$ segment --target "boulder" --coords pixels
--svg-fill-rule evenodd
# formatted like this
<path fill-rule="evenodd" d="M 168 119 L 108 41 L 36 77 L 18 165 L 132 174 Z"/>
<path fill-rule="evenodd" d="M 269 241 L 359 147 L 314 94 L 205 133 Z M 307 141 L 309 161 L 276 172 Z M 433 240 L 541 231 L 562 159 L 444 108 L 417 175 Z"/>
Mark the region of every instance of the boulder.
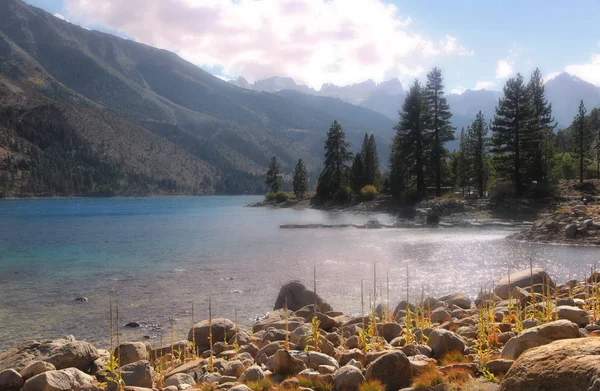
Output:
<path fill-rule="evenodd" d="M 441 359 L 447 352 L 458 351 L 463 353 L 466 347 L 465 343 L 459 336 L 452 332 L 444 329 L 439 328 L 432 331 L 428 339 L 427 344 L 432 350 L 433 357 L 436 359 Z"/>
<path fill-rule="evenodd" d="M 209 320 L 205 320 L 194 325 L 190 330 L 188 334 L 188 340 L 193 342 L 193 335 L 195 335 L 195 342 L 196 346 L 210 346 L 209 339 L 210 330 L 212 330 L 212 342 L 215 343 L 228 339 L 236 334 L 236 325 L 231 320 L 224 318 L 215 318 L 211 320 L 213 325 L 209 327 Z"/>
<path fill-rule="evenodd" d="M 576 390 L 600 390 L 600 338 L 579 338 L 577 339 L 568 339 L 555 341 L 543 346 L 537 347 L 524 352 L 514 363 L 500 384 L 500 391 L 527 391 L 536 390 L 553 391 Z"/>
<path fill-rule="evenodd" d="M 431 321 L 435 323 L 442 323 L 451 320 L 452 318 L 450 314 L 446 309 L 447 308 L 439 307 L 441 308 L 437 308 L 431 312 Z"/>
<path fill-rule="evenodd" d="M 239 384 L 241 385 L 236 385 L 230 388 L 229 391 L 252 391 L 249 387 L 243 384 Z"/>
<path fill-rule="evenodd" d="M 150 361 L 154 361 L 158 358 L 163 357 L 171 353 L 172 350 L 179 351 L 183 354 L 189 355 L 192 351 L 192 346 L 191 342 L 186 340 L 182 340 L 174 343 L 173 345 L 169 343 L 153 348 L 151 346 L 147 346 L 146 349 Z M 198 347 L 202 345 L 196 345 Z"/>
<path fill-rule="evenodd" d="M 365 378 L 362 373 L 360 369 L 354 366 L 348 365 L 340 368 L 334 375 L 334 385 L 336 391 L 357 391 L 359 387 L 365 380 Z"/>
<path fill-rule="evenodd" d="M 438 300 L 445 302 L 449 306 L 455 305 L 461 308 L 465 309 L 469 309 L 471 305 L 471 300 L 464 294 L 459 292 L 455 292 L 438 298 Z"/>
<path fill-rule="evenodd" d="M 573 306 L 563 305 L 557 307 L 556 310 L 558 319 L 565 319 L 570 321 L 576 324 L 580 327 L 585 327 L 589 322 L 589 317 L 588 313 L 584 310 Z"/>
<path fill-rule="evenodd" d="M 386 341 L 389 342 L 400 335 L 402 328 L 399 324 L 395 323 L 385 323 L 380 326 L 381 334 Z"/>
<path fill-rule="evenodd" d="M 129 364 L 135 362 L 147 359 L 147 354 L 146 345 L 142 342 L 127 342 L 121 344 L 115 348 L 114 355 L 119 358 L 119 365 L 121 366 Z"/>
<path fill-rule="evenodd" d="M 423 355 L 427 357 L 431 357 L 432 355 L 432 350 L 429 346 L 425 345 L 413 344 L 410 344 L 403 346 L 400 350 L 405 353 L 408 357 L 419 355 Z"/>
<path fill-rule="evenodd" d="M 532 348 L 548 344 L 556 340 L 578 338 L 580 337 L 579 327 L 573 322 L 566 320 L 559 320 L 531 328 L 524 331 L 519 335 L 510 339 L 503 348 L 501 354 L 501 358 L 515 360 L 525 351 Z"/>
<path fill-rule="evenodd" d="M 153 388 L 152 373 L 152 368 L 150 363 L 145 360 L 135 362 L 121 367 L 121 376 L 126 385 L 130 386 Z"/>
<path fill-rule="evenodd" d="M 71 391 L 87 385 L 94 384 L 95 378 L 82 372 L 75 368 L 61 369 L 63 370 L 46 371 L 31 378 L 26 381 L 22 391 Z"/>
<path fill-rule="evenodd" d="M 26 380 L 41 373 L 49 371 L 56 370 L 56 368 L 52 364 L 42 361 L 34 361 L 26 367 L 20 371 L 20 375 Z"/>
<path fill-rule="evenodd" d="M 549 282 L 551 287 L 555 286 L 549 275 L 541 268 L 533 268 L 531 275 L 531 270 L 529 268 L 510 274 L 510 285 L 511 287 L 515 286 L 523 288 L 531 286 L 532 278 L 533 275 L 533 284 L 540 284 Z M 506 300 L 509 296 L 509 289 L 508 278 L 504 277 L 499 281 L 494 289 L 494 293 L 502 299 Z"/>
<path fill-rule="evenodd" d="M 201 360 L 195 359 L 197 360 L 193 360 L 187 361 L 183 364 L 170 371 L 165 374 L 165 378 L 169 378 L 169 377 L 179 373 L 183 373 L 192 376 L 197 382 L 199 379 L 203 375 L 204 371 L 202 367 L 206 365 L 206 360 Z"/>
<path fill-rule="evenodd" d="M 274 310 L 282 309 L 287 304 L 287 309 L 294 311 L 300 310 L 303 307 L 316 303 L 319 307 L 321 312 L 325 313 L 333 310 L 331 306 L 322 299 L 321 297 L 306 286 L 298 281 L 292 281 L 282 285 L 274 306 Z"/>
<path fill-rule="evenodd" d="M 329 355 L 314 351 L 310 351 L 306 353 L 308 361 L 307 366 L 310 367 L 317 368 L 322 365 L 332 366 L 337 369 L 340 365 L 334 358 L 329 356 Z"/>
<path fill-rule="evenodd" d="M 239 379 L 240 382 L 251 382 L 263 380 L 265 377 L 265 375 L 262 369 L 257 365 L 252 365 L 243 372 Z"/>
<path fill-rule="evenodd" d="M 22 376 L 18 372 L 13 369 L 7 369 L 0 372 L 0 391 L 17 391 L 21 389 L 24 384 L 24 380 Z"/>
<path fill-rule="evenodd" d="M 568 225 L 567 225 L 564 232 L 565 234 L 565 238 L 568 239 L 575 239 L 577 235 L 578 231 L 578 226 L 575 224 L 570 224 Z"/>
<path fill-rule="evenodd" d="M 286 376 L 290 375 L 294 375 L 306 368 L 303 362 L 291 356 L 289 352 L 284 349 L 279 349 L 274 355 L 273 359 L 273 363 L 274 373 L 278 375 Z"/>
<path fill-rule="evenodd" d="M 584 205 L 577 205 L 571 207 L 571 211 L 575 214 L 581 216 L 586 215 L 588 214 L 588 210 L 586 206 Z"/>
<path fill-rule="evenodd" d="M 486 369 L 494 375 L 505 374 L 509 371 L 514 362 L 513 360 L 501 359 L 495 359 L 488 361 L 485 365 Z"/>
<path fill-rule="evenodd" d="M 365 373 L 365 378 L 368 380 L 377 380 L 384 384 L 387 391 L 396 391 L 404 387 L 408 387 L 411 383 L 413 376 L 412 366 L 406 355 L 402 352 L 398 351 L 394 351 L 386 354 L 378 358 L 370 364 L 368 366 Z"/>
<path fill-rule="evenodd" d="M 196 381 L 192 376 L 182 373 L 178 373 L 168 378 L 164 383 L 165 387 L 171 386 L 175 386 L 179 389 L 183 389 L 187 385 L 192 386 L 196 385 Z"/>
<path fill-rule="evenodd" d="M 340 355 L 338 361 L 340 366 L 344 366 L 345 365 L 352 360 L 355 360 L 361 362 L 365 362 L 365 356 L 364 354 L 361 350 L 354 348 L 345 352 Z"/>
<path fill-rule="evenodd" d="M 0 355 L 0 371 L 6 369 L 11 368 L 19 371 L 23 369 L 33 361 L 45 361 L 53 364 L 58 369 L 73 367 L 86 371 L 99 356 L 98 350 L 92 345 L 86 342 L 80 341 L 76 341 L 72 335 L 55 340 L 35 341 L 30 341 L 15 347 Z"/>

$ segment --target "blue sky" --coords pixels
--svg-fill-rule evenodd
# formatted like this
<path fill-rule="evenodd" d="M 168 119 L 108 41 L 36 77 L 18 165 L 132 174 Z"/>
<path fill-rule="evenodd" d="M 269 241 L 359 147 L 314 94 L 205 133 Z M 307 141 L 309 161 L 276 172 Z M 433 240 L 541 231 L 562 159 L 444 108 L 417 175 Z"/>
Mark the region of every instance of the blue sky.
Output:
<path fill-rule="evenodd" d="M 443 69 L 447 92 L 475 88 L 500 89 L 508 77 L 519 71 L 528 75 L 537 65 L 548 78 L 565 70 L 600 87 L 600 6 L 597 0 L 552 1 L 526 0 L 485 1 L 349 0 L 238 0 L 234 3 L 227 0 L 25 0 L 31 4 L 61 15 L 73 23 L 113 33 L 172 51 L 223 78 L 243 76 L 251 81 L 272 76 L 288 76 L 316 88 L 328 81 L 342 86 L 371 78 L 378 82 L 397 76 L 405 85 L 415 78 L 423 79 L 429 68 L 437 65 Z"/>

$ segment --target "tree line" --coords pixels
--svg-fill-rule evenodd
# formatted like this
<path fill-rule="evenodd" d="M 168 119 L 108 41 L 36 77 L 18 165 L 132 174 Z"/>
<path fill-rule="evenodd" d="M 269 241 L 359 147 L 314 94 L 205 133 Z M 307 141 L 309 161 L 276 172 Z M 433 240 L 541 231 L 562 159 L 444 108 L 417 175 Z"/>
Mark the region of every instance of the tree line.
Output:
<path fill-rule="evenodd" d="M 571 127 L 555 133 L 556 123 L 552 115 L 552 106 L 546 98 L 543 78 L 540 70 L 535 68 L 527 83 L 521 73 L 507 80 L 493 118 L 487 120 L 480 110 L 476 115 L 472 124 L 460 130 L 459 149 L 452 152 L 445 148 L 446 143 L 455 139 L 455 129 L 451 124 L 452 113 L 444 93 L 442 71 L 437 67 L 428 72 L 425 86 L 416 80 L 410 87 L 401 109 L 391 148 L 387 171 L 381 174 L 374 134 L 366 134 L 360 152 L 352 153 L 341 124 L 336 121 L 332 123 L 326 136 L 323 168 L 316 183 L 316 194 L 320 199 L 344 202 L 354 194 L 363 195 L 366 187 L 371 187 L 377 192 L 388 192 L 401 199 L 416 200 L 432 194 L 439 196 L 446 190 L 457 190 L 472 196 L 485 197 L 490 189 L 502 189 L 502 196 L 536 196 L 547 195 L 557 179 L 573 179 L 577 175 L 580 182 L 593 176 L 600 180 L 600 109 L 593 109 L 589 116 L 582 100 Z M 306 168 L 300 159 L 293 176 L 293 190 L 297 197 L 304 197 L 308 189 Z M 272 157 L 266 181 L 272 192 L 280 192 L 281 171 L 276 157 Z M 591 168 L 595 158 L 595 173 Z"/>

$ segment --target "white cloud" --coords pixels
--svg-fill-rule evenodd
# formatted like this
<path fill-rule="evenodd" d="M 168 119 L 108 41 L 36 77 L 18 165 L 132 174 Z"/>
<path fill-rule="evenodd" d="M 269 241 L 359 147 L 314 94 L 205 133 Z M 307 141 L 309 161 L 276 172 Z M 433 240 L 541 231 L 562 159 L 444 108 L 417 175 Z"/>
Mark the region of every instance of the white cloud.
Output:
<path fill-rule="evenodd" d="M 440 41 L 440 45 L 446 54 L 452 54 L 456 53 L 460 56 L 473 56 L 475 51 L 466 49 L 464 46 L 458 45 L 457 38 L 449 35 L 446 35 L 444 39 Z"/>
<path fill-rule="evenodd" d="M 325 82 L 343 85 L 371 79 L 378 81 L 398 76 L 402 81 L 420 74 L 434 65 L 434 58 L 441 55 L 472 55 L 472 51 L 465 49 L 454 37 L 446 36 L 441 42 L 411 30 L 411 19 L 399 13 L 397 8 L 380 0 L 354 0 L 350 7 L 348 0 L 137 0 L 118 1 L 65 0 L 64 8 L 69 19 L 86 25 L 99 25 L 121 32 L 141 42 L 173 51 L 192 62 L 204 66 L 221 66 L 225 74 L 233 76 L 243 75 L 251 81 L 271 76 L 288 76 L 317 88 Z"/>
<path fill-rule="evenodd" d="M 497 79 L 505 79 L 512 75 L 513 71 L 512 66 L 508 61 L 504 60 L 500 60 L 497 65 L 496 76 Z"/>
<path fill-rule="evenodd" d="M 451 94 L 455 94 L 459 95 L 466 91 L 466 88 L 464 86 L 460 85 L 455 88 L 451 90 Z"/>
<path fill-rule="evenodd" d="M 54 13 L 53 15 L 58 18 L 65 21 L 67 20 L 65 16 L 59 13 Z"/>
<path fill-rule="evenodd" d="M 600 86 L 600 54 L 594 54 L 588 62 L 584 64 L 577 64 L 569 65 L 565 67 L 565 71 L 582 79 L 597 86 Z"/>
<path fill-rule="evenodd" d="M 478 90 L 487 89 L 493 86 L 494 86 L 494 82 L 488 81 L 480 81 L 476 83 L 475 87 L 473 87 L 473 90 Z"/>

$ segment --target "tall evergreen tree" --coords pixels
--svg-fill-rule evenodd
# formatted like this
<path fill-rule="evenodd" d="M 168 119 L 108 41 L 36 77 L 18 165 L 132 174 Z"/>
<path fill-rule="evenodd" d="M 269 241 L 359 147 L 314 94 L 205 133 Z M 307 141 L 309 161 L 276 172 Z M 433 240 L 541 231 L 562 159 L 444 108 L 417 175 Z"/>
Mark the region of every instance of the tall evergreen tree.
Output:
<path fill-rule="evenodd" d="M 293 192 L 297 198 L 303 198 L 308 189 L 308 180 L 307 171 L 302 160 L 303 159 L 299 159 L 295 168 L 293 179 Z"/>
<path fill-rule="evenodd" d="M 351 167 L 351 186 L 353 191 L 358 194 L 361 188 L 365 186 L 367 181 L 365 174 L 365 168 L 363 162 L 363 158 L 361 153 L 357 153 L 354 158 L 353 163 Z"/>
<path fill-rule="evenodd" d="M 488 173 L 487 175 L 488 144 L 487 135 L 488 131 L 488 127 L 483 114 L 480 110 L 472 124 L 468 129 L 467 139 L 466 143 L 467 147 L 467 158 L 470 162 L 474 179 L 474 183 L 477 189 L 479 197 L 484 197 Z"/>
<path fill-rule="evenodd" d="M 528 174 L 528 180 L 533 181 L 548 181 L 551 175 L 552 163 L 554 160 L 554 129 L 556 125 L 552 116 L 552 106 L 547 100 L 545 96 L 545 90 L 543 78 L 540 69 L 536 68 L 532 75 L 527 87 L 530 101 L 531 119 L 523 135 L 523 152 L 525 164 L 525 170 Z"/>
<path fill-rule="evenodd" d="M 471 162 L 468 158 L 468 140 L 464 128 L 461 129 L 460 138 L 459 149 L 456 153 L 456 180 L 457 186 L 460 188 L 464 196 L 464 189 L 470 185 L 470 180 L 472 172 L 472 167 Z"/>
<path fill-rule="evenodd" d="M 404 158 L 403 154 L 404 148 L 402 144 L 402 139 L 396 135 L 393 139 L 389 159 L 389 166 L 390 170 L 388 178 L 389 189 L 393 196 L 400 197 L 405 191 L 406 187 L 406 183 L 405 179 L 406 173 Z"/>
<path fill-rule="evenodd" d="M 432 133 L 431 159 L 434 171 L 434 177 L 436 192 L 436 196 L 441 196 L 442 168 L 442 161 L 446 151 L 444 147 L 445 143 L 454 139 L 454 129 L 450 123 L 451 113 L 443 90 L 444 88 L 442 74 L 440 68 L 434 67 L 431 72 L 427 75 L 427 81 L 425 89 L 425 95 L 431 120 L 430 124 Z"/>
<path fill-rule="evenodd" d="M 379 168 L 379 158 L 377 152 L 376 142 L 373 134 L 371 134 L 369 138 L 365 134 L 365 139 L 363 143 L 363 147 L 361 152 L 361 156 L 364 170 L 365 185 L 372 185 L 378 188 L 380 175 Z"/>
<path fill-rule="evenodd" d="M 392 154 L 399 153 L 397 156 L 403 160 L 403 166 L 407 173 L 414 178 L 417 192 L 421 195 L 425 195 L 426 191 L 424 169 L 426 161 L 426 155 L 430 147 L 430 138 L 427 132 L 430 121 L 428 106 L 424 94 L 424 92 L 418 80 L 415 80 L 406 97 L 400 115 L 400 122 L 395 126 L 396 134 L 396 139 L 393 144 L 396 147 L 400 147 L 402 151 L 392 151 Z"/>
<path fill-rule="evenodd" d="M 600 108 L 596 108 L 592 110 L 591 118 L 592 116 L 592 126 L 593 132 L 596 142 L 595 148 L 596 152 L 597 175 L 597 179 L 600 181 Z"/>
<path fill-rule="evenodd" d="M 335 120 L 330 127 L 325 144 L 325 155 L 324 168 L 319 178 L 319 182 L 317 188 L 317 193 L 320 197 L 331 199 L 335 193 L 347 184 L 348 168 L 346 163 L 352 160 L 353 154 L 348 151 L 349 144 L 345 139 L 345 134 L 340 124 Z"/>
<path fill-rule="evenodd" d="M 281 187 L 280 185 L 281 177 L 281 171 L 279 163 L 277 157 L 273 156 L 269 163 L 268 170 L 266 174 L 265 183 L 269 188 L 271 192 L 279 192 Z"/>
<path fill-rule="evenodd" d="M 521 197 L 523 193 L 524 178 L 523 173 L 524 166 L 523 161 L 523 134 L 526 130 L 531 118 L 531 112 L 528 92 L 521 73 L 514 78 L 509 79 L 503 89 L 504 95 L 499 101 L 493 123 L 493 135 L 492 140 L 493 152 L 497 153 L 495 170 L 504 178 L 513 180 L 514 185 L 514 192 L 516 197 Z"/>
<path fill-rule="evenodd" d="M 584 161 L 587 148 L 586 147 L 586 143 L 590 140 L 589 130 L 586 121 L 586 109 L 583 100 L 581 100 L 579 105 L 578 112 L 574 119 L 573 126 L 575 130 L 575 135 L 577 148 L 577 152 L 579 155 L 580 166 L 579 175 L 580 183 L 583 183 L 584 175 Z"/>

